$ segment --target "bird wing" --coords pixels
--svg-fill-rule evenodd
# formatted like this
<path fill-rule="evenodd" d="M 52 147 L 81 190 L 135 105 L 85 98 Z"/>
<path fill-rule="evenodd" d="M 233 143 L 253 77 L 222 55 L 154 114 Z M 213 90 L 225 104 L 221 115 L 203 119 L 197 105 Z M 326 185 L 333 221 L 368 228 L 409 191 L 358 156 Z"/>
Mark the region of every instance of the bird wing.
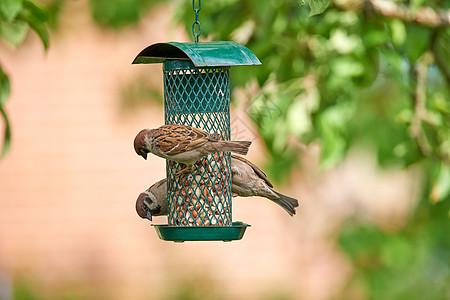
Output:
<path fill-rule="evenodd" d="M 158 189 L 162 184 L 166 183 L 166 178 L 162 179 L 155 183 L 146 190 L 152 190 L 153 188 Z"/>
<path fill-rule="evenodd" d="M 215 140 L 214 135 L 200 129 L 189 126 L 183 125 L 165 125 L 160 127 L 159 134 L 158 134 L 156 146 L 159 150 L 167 155 L 175 155 L 182 152 L 189 151 L 196 148 L 200 147 L 209 141 Z"/>
<path fill-rule="evenodd" d="M 270 187 L 273 188 L 273 186 L 269 180 L 267 176 L 261 169 L 251 162 L 244 158 L 233 154 L 231 154 L 231 157 L 235 159 L 237 159 L 245 163 L 251 167 L 258 176 L 260 178 Z"/>

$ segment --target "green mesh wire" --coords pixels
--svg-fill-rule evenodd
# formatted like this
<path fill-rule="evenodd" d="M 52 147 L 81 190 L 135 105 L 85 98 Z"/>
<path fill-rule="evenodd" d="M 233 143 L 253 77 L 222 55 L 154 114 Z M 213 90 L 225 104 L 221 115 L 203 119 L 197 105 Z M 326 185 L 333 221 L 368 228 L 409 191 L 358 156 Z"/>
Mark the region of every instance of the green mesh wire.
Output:
<path fill-rule="evenodd" d="M 229 67 L 197 68 L 190 61 L 166 60 L 163 68 L 164 78 L 165 124 L 181 124 L 196 127 L 212 133 L 219 133 L 223 140 L 230 140 L 230 124 Z M 230 154 L 221 152 L 210 155 L 197 162 L 192 168 L 190 172 L 177 177 L 173 174 L 185 167 L 174 161 L 167 161 L 166 168 L 168 183 L 168 225 L 173 226 L 231 226 L 232 222 L 231 211 L 231 179 Z"/>

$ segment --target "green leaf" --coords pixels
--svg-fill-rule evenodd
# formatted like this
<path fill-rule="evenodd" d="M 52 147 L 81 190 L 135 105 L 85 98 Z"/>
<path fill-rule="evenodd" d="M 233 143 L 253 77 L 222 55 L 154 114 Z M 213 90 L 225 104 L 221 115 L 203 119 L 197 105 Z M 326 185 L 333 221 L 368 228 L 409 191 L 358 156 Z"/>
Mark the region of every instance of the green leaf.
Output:
<path fill-rule="evenodd" d="M 431 31 L 427 28 L 414 24 L 409 24 L 406 27 L 406 32 L 407 36 L 404 45 L 404 50 L 408 58 L 413 62 L 417 61 L 422 54 L 429 49 L 431 38 Z"/>
<path fill-rule="evenodd" d="M 162 0 L 117 0 L 113 1 L 107 0 L 90 0 L 89 3 L 92 16 L 95 22 L 102 26 L 118 30 L 131 25 L 136 25 L 145 14 L 155 5 Z M 192 12 L 192 2 L 189 6 Z M 202 30 L 203 28 L 203 23 L 202 24 Z"/>
<path fill-rule="evenodd" d="M 41 22 L 47 22 L 48 20 L 48 14 L 47 10 L 38 6 L 32 2 L 30 1 L 24 1 L 24 10 L 29 12 L 35 19 Z"/>
<path fill-rule="evenodd" d="M 438 202 L 443 200 L 447 198 L 450 194 L 450 166 L 445 164 L 442 164 L 436 181 L 433 185 L 430 197 L 434 202 Z"/>
<path fill-rule="evenodd" d="M 17 20 L 17 19 L 11 22 L 2 22 L 1 17 L 0 20 L 0 37 L 4 39 L 7 42 L 13 45 L 13 46 L 17 46 L 22 42 L 26 35 L 28 27 L 26 22 L 22 20 Z"/>
<path fill-rule="evenodd" d="M 330 62 L 330 67 L 335 75 L 344 78 L 356 77 L 362 75 L 364 72 L 364 66 L 357 60 L 350 56 L 342 56 L 335 59 Z"/>
<path fill-rule="evenodd" d="M 49 36 L 47 28 L 44 24 L 40 22 L 33 19 L 30 19 L 28 23 L 29 23 L 30 27 L 37 33 L 41 40 L 43 44 L 45 49 L 48 49 L 49 43 Z"/>
<path fill-rule="evenodd" d="M 9 121 L 6 113 L 4 109 L 2 104 L 0 104 L 0 112 L 3 117 L 5 123 L 4 138 L 2 149 L 0 156 L 1 157 L 3 157 L 8 151 L 10 147 L 11 143 L 11 131 Z"/>
<path fill-rule="evenodd" d="M 10 95 L 10 82 L 8 76 L 5 74 L 0 65 L 0 106 L 4 105 L 6 102 Z"/>
<path fill-rule="evenodd" d="M 332 0 L 308 0 L 308 1 L 310 8 L 310 12 L 309 17 L 320 14 L 325 11 L 326 8 L 330 5 L 331 1 Z"/>
<path fill-rule="evenodd" d="M 15 19 L 15 18 L 19 13 L 22 8 L 22 0 L 1 0 L 0 3 L 0 14 L 4 16 L 7 21 L 10 22 Z"/>
<path fill-rule="evenodd" d="M 450 29 L 446 29 L 448 30 L 443 30 L 437 33 L 437 37 L 435 39 L 433 47 L 433 51 L 435 56 L 436 61 L 440 62 L 439 63 L 439 68 L 441 68 L 443 72 L 447 73 L 445 74 L 450 74 L 450 66 L 448 63 L 450 60 Z"/>
<path fill-rule="evenodd" d="M 41 40 L 45 48 L 48 49 L 49 43 L 49 37 L 48 30 L 46 26 L 46 22 L 48 21 L 48 14 L 46 10 L 37 6 L 33 3 L 29 1 L 24 1 L 24 8 L 20 14 L 20 17 L 27 22 L 32 29 L 37 33 Z"/>
<path fill-rule="evenodd" d="M 341 161 L 344 157 L 348 146 L 348 124 L 354 113 L 355 109 L 354 103 L 342 102 L 328 108 L 320 114 L 318 122 L 319 122 L 319 126 L 321 142 L 321 152 L 320 163 L 322 167 L 327 168 L 335 165 Z"/>
<path fill-rule="evenodd" d="M 4 111 L 4 107 L 3 107 L 10 95 L 10 82 L 8 76 L 5 74 L 0 65 L 0 112 L 4 120 L 5 124 L 4 139 L 2 149 L 0 156 L 0 157 L 4 155 L 8 150 L 10 148 L 11 138 L 11 132 L 8 118 L 6 112 Z"/>
<path fill-rule="evenodd" d="M 395 19 L 389 23 L 389 25 L 391 32 L 392 42 L 396 47 L 400 46 L 405 42 L 407 35 L 405 25 L 402 21 Z"/>
<path fill-rule="evenodd" d="M 348 54 L 356 52 L 356 50 L 362 48 L 362 40 L 358 36 L 354 35 L 349 35 L 346 31 L 339 29 L 335 29 L 330 34 L 330 44 L 334 50 L 341 54 Z"/>

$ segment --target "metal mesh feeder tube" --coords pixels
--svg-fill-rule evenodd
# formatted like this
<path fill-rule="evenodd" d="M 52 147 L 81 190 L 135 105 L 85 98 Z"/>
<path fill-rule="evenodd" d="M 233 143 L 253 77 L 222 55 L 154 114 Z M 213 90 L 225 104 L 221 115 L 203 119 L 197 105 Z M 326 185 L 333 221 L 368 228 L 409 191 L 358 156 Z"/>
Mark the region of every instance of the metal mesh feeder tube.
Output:
<path fill-rule="evenodd" d="M 164 82 L 165 124 L 181 124 L 199 128 L 211 133 L 219 133 L 222 140 L 230 140 L 229 78 L 229 67 L 196 68 L 190 61 L 173 61 L 169 60 L 164 62 Z M 168 197 L 168 224 L 174 226 L 230 226 L 232 222 L 231 211 L 231 181 L 230 154 L 221 152 L 210 155 L 198 161 L 186 175 L 178 176 L 174 175 L 185 167 L 181 164 L 171 161 L 167 161 Z"/>
<path fill-rule="evenodd" d="M 133 62 L 134 64 L 163 63 L 164 91 L 165 124 L 186 125 L 202 129 L 208 132 L 218 134 L 222 140 L 230 140 L 230 93 L 229 89 L 230 67 L 234 65 L 257 65 L 261 63 L 252 52 L 243 46 L 232 42 L 212 42 L 208 43 L 162 43 L 151 45 L 140 52 Z M 180 242 L 184 241 L 219 240 L 228 241 L 241 239 L 248 224 L 232 221 L 231 163 L 230 152 L 217 152 L 197 161 L 188 172 L 178 176 L 176 174 L 186 166 L 173 161 L 166 161 L 168 216 L 168 225 L 154 225 L 160 239 Z"/>

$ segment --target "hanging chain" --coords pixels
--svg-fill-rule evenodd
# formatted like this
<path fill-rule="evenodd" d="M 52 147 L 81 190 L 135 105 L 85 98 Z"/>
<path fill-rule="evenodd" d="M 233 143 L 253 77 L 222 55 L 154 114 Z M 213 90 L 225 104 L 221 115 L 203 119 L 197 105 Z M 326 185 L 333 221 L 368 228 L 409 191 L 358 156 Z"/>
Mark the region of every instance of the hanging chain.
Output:
<path fill-rule="evenodd" d="M 200 34 L 201 34 L 201 29 L 199 20 L 199 16 L 198 14 L 201 9 L 201 0 L 198 0 L 198 7 L 196 7 L 196 2 L 197 1 L 193 0 L 193 9 L 195 13 L 195 21 L 192 26 L 192 31 L 195 39 L 195 43 L 198 43 Z M 196 30 L 197 29 L 199 30 Z"/>

